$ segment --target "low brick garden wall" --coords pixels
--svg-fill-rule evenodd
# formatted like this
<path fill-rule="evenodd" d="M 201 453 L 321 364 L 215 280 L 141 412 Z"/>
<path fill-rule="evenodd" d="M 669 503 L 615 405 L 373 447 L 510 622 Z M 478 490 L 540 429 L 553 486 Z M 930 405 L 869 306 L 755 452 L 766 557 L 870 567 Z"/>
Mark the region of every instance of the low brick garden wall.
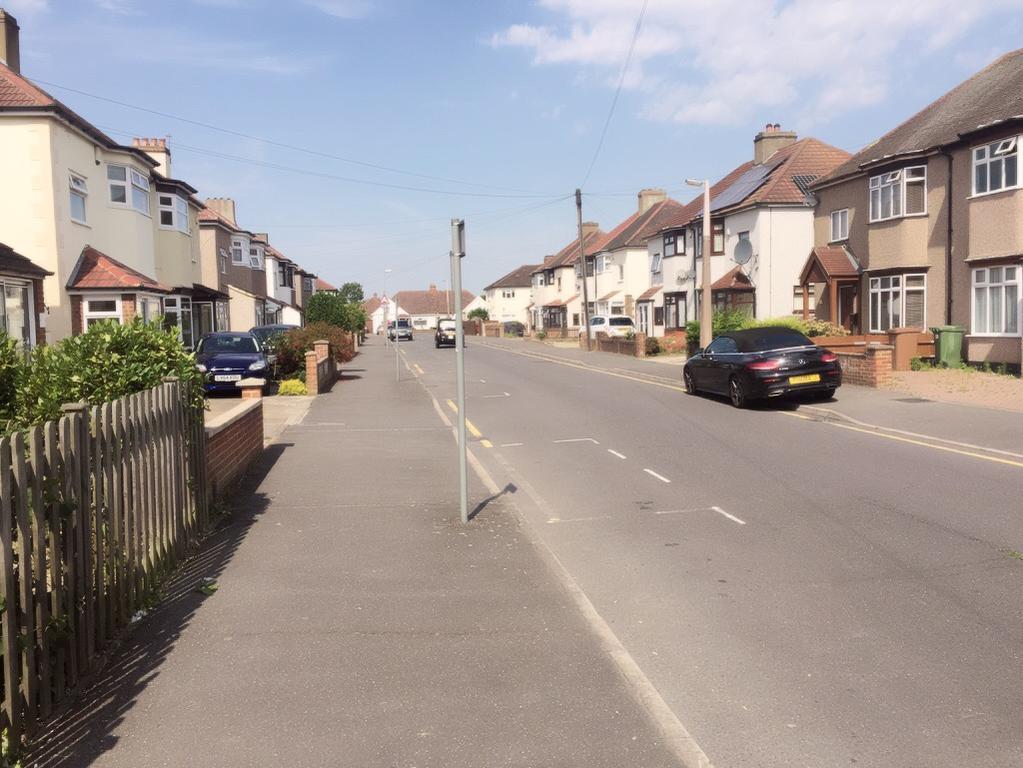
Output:
<path fill-rule="evenodd" d="M 872 387 L 876 388 L 890 385 L 892 381 L 892 362 L 893 348 L 889 345 L 868 345 L 860 352 L 836 351 L 843 373 L 843 383 Z"/>
<path fill-rule="evenodd" d="M 632 339 L 608 336 L 601 332 L 597 332 L 596 338 L 592 340 L 591 349 L 595 351 L 608 352 L 636 357 L 646 357 L 646 334 L 636 333 Z M 579 339 L 580 349 L 586 349 L 585 335 L 581 335 Z"/>
<path fill-rule="evenodd" d="M 207 439 L 207 468 L 210 490 L 214 498 L 223 497 L 230 488 L 241 476 L 253 461 L 259 457 L 263 450 L 263 411 L 262 400 L 258 398 L 243 398 L 235 407 L 207 421 L 205 428 Z"/>

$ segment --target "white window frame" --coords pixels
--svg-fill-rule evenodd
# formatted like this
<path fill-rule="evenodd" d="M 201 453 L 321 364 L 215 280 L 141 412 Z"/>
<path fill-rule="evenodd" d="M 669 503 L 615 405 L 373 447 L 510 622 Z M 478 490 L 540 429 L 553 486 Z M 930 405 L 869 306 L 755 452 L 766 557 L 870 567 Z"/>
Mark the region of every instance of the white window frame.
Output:
<path fill-rule="evenodd" d="M 151 202 L 150 198 L 151 188 L 149 177 L 130 166 L 113 163 L 108 163 L 107 169 L 108 202 L 111 207 L 132 209 L 148 217 L 151 213 Z M 125 199 L 124 203 L 113 199 L 113 191 L 115 187 L 123 188 Z M 135 205 L 135 190 L 144 193 L 145 204 L 144 208 Z M 125 174 L 124 180 L 110 178 L 110 171 L 115 168 L 123 170 Z"/>
<path fill-rule="evenodd" d="M 868 216 L 870 224 L 898 219 L 927 216 L 927 165 L 915 165 L 902 168 L 871 177 L 868 186 Z M 920 183 L 924 188 L 923 201 L 923 212 L 906 213 L 906 186 Z M 890 208 L 888 214 L 884 213 L 884 193 L 887 189 L 891 191 Z"/>
<path fill-rule="evenodd" d="M 85 177 L 70 171 L 69 176 L 69 217 L 71 221 L 78 224 L 87 225 L 88 213 L 88 192 L 87 181 Z M 77 198 L 81 200 L 84 213 L 82 218 L 76 218 L 74 214 L 74 208 L 72 201 Z"/>
<path fill-rule="evenodd" d="M 663 258 L 661 254 L 656 253 L 651 256 L 651 273 L 656 274 L 661 273 L 662 269 L 662 262 Z"/>
<path fill-rule="evenodd" d="M 595 273 L 601 273 L 605 271 L 606 267 L 606 260 L 605 255 L 601 254 L 596 256 L 595 264 L 594 269 Z"/>
<path fill-rule="evenodd" d="M 849 208 L 843 208 L 831 212 L 830 217 L 831 223 L 830 242 L 838 242 L 848 240 L 849 234 Z"/>
<path fill-rule="evenodd" d="M 922 293 L 923 319 L 919 326 L 922 330 L 927 328 L 927 273 L 911 272 L 913 273 L 898 273 L 869 277 L 868 282 L 868 328 L 870 333 L 887 333 L 891 328 L 905 327 L 906 313 L 906 292 Z M 882 294 L 895 292 L 899 293 L 898 301 L 899 321 L 897 325 L 892 323 L 893 313 L 893 303 L 890 297 L 888 307 L 888 329 L 882 330 L 874 311 L 874 296 L 878 295 L 878 309 L 881 304 L 880 298 Z M 924 281 L 922 286 L 908 286 L 909 278 L 920 278 Z M 889 285 L 884 287 L 880 284 L 884 280 L 889 280 Z M 899 283 L 895 286 L 890 283 L 894 279 L 898 279 Z"/>
<path fill-rule="evenodd" d="M 81 307 L 82 313 L 82 332 L 88 330 L 90 324 L 90 320 L 116 320 L 119 324 L 123 323 L 122 306 L 122 301 L 119 295 L 83 295 Z M 113 301 L 115 305 L 114 310 L 98 310 L 94 311 L 90 309 L 90 302 Z"/>
<path fill-rule="evenodd" d="M 1023 281 L 1023 265 L 1017 263 L 974 268 L 971 272 L 971 335 L 979 337 L 1004 338 L 1019 338 L 1023 332 Z M 978 287 L 985 291 L 986 299 L 987 329 L 993 328 L 991 293 L 993 289 L 999 289 L 1001 294 L 1001 331 L 977 331 L 976 299 Z M 1007 324 L 1009 303 L 1005 300 L 1006 286 L 1016 286 L 1016 331 L 1010 332 L 1004 330 Z M 990 269 L 1002 269 L 1002 279 L 998 282 L 990 282 Z M 1014 270 L 1014 279 L 1006 280 L 1004 276 L 1006 268 Z M 982 275 L 984 280 L 977 281 Z"/>
<path fill-rule="evenodd" d="M 157 191 L 159 215 L 158 225 L 163 230 L 174 230 L 190 236 L 189 214 L 188 202 L 178 194 Z M 168 211 L 171 215 L 171 224 L 164 224 L 162 214 Z M 165 203 L 166 198 L 169 202 Z"/>
<path fill-rule="evenodd" d="M 502 289 L 502 299 L 515 299 L 515 293 L 514 289 Z"/>
<path fill-rule="evenodd" d="M 233 264 L 241 266 L 248 266 L 249 264 L 247 257 L 249 247 L 247 241 L 243 238 L 232 238 L 231 243 L 231 255 Z"/>
<path fill-rule="evenodd" d="M 254 244 L 250 244 L 248 251 L 248 264 L 250 268 L 262 271 L 265 269 L 265 254 L 264 250 L 261 246 Z M 253 251 L 257 252 L 253 255 Z"/>
<path fill-rule="evenodd" d="M 1007 137 L 971 148 L 971 197 L 981 197 L 1006 191 L 1018 189 L 1023 185 L 1021 174 L 1023 170 L 1020 166 L 1020 147 L 1023 142 L 1023 135 Z M 1005 184 L 1005 160 L 1010 157 L 1015 159 L 1016 182 L 1011 185 Z M 1000 168 L 1002 185 L 996 189 L 992 189 L 990 185 L 991 173 L 991 166 L 998 164 Z M 977 171 L 981 165 L 986 166 L 986 189 L 979 191 L 977 183 Z"/>
<path fill-rule="evenodd" d="M 801 285 L 795 284 L 793 290 L 793 314 L 801 314 L 803 310 L 803 290 Z M 816 295 L 812 287 L 808 292 L 808 311 L 813 312 L 816 308 Z"/>

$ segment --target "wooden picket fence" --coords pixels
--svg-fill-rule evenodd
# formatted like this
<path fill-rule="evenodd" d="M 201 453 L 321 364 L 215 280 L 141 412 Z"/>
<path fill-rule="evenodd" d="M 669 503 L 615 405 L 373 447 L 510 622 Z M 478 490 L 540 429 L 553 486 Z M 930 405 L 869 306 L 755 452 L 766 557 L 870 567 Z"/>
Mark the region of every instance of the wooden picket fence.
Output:
<path fill-rule="evenodd" d="M 154 593 L 165 573 L 184 555 L 192 537 L 206 525 L 208 517 L 204 428 L 201 413 L 193 410 L 181 381 L 170 377 L 157 387 L 94 408 L 79 404 L 65 405 L 62 418 L 0 439 L 0 652 L 2 656 L 2 695 L 0 718 L 12 745 L 51 714 L 96 662 L 102 650 Z"/>

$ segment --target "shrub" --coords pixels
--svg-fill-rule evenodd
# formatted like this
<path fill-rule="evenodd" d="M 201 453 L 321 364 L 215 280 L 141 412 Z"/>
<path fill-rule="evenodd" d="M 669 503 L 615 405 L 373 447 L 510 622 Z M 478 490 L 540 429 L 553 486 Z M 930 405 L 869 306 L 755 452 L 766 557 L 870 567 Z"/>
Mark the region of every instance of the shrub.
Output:
<path fill-rule="evenodd" d="M 196 367 L 193 355 L 184 348 L 174 328 L 166 330 L 157 324 L 137 320 L 124 326 L 111 322 L 94 324 L 85 333 L 64 340 L 55 345 L 36 347 L 25 367 L 18 385 L 11 428 L 21 428 L 59 418 L 62 404 L 81 401 L 94 405 L 110 401 L 157 386 L 165 376 L 175 376 L 188 386 L 192 405 L 198 410 L 204 409 L 203 376 Z"/>
<path fill-rule="evenodd" d="M 536 332 L 536 338 L 542 341 L 543 340 L 547 338 L 547 332 L 542 329 Z"/>
<path fill-rule="evenodd" d="M 4 332 L 0 331 L 0 433 L 6 431 L 6 425 L 14 419 L 16 411 L 17 392 L 25 373 L 26 367 L 26 360 L 14 339 L 10 337 Z"/>
<path fill-rule="evenodd" d="M 467 315 L 467 319 L 478 319 L 484 321 L 489 321 L 489 313 L 487 309 L 482 307 L 477 307 L 469 312 Z"/>
<path fill-rule="evenodd" d="M 645 341 L 645 354 L 648 356 L 653 356 L 659 354 L 661 351 L 661 346 L 658 338 L 654 337 L 648 337 Z"/>
<path fill-rule="evenodd" d="M 811 318 L 805 322 L 805 334 L 811 337 L 820 336 L 849 336 L 849 332 L 844 326 L 833 324 L 828 321 Z"/>
<path fill-rule="evenodd" d="M 296 379 L 291 379 L 280 382 L 277 395 L 284 396 L 303 396 L 308 394 L 305 383 Z"/>
<path fill-rule="evenodd" d="M 320 321 L 301 328 L 292 330 L 273 338 L 268 345 L 268 350 L 276 356 L 275 366 L 277 379 L 282 380 L 297 378 L 296 374 L 304 375 L 306 352 L 313 350 L 315 341 L 326 340 L 331 343 L 334 359 L 339 363 L 347 363 L 355 357 L 354 343 L 352 335 L 335 326 Z"/>

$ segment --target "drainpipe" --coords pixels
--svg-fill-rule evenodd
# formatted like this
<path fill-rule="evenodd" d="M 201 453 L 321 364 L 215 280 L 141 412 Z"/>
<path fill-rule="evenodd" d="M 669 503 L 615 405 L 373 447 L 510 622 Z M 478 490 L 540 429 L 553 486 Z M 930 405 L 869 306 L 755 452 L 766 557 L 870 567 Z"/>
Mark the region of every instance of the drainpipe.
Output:
<path fill-rule="evenodd" d="M 946 292 L 946 324 L 951 326 L 953 308 L 952 275 L 953 201 L 953 159 L 950 152 L 943 150 L 942 154 L 946 157 L 947 163 L 946 201 L 947 226 L 945 250 L 946 264 L 945 262 L 946 274 L 945 286 Z"/>

